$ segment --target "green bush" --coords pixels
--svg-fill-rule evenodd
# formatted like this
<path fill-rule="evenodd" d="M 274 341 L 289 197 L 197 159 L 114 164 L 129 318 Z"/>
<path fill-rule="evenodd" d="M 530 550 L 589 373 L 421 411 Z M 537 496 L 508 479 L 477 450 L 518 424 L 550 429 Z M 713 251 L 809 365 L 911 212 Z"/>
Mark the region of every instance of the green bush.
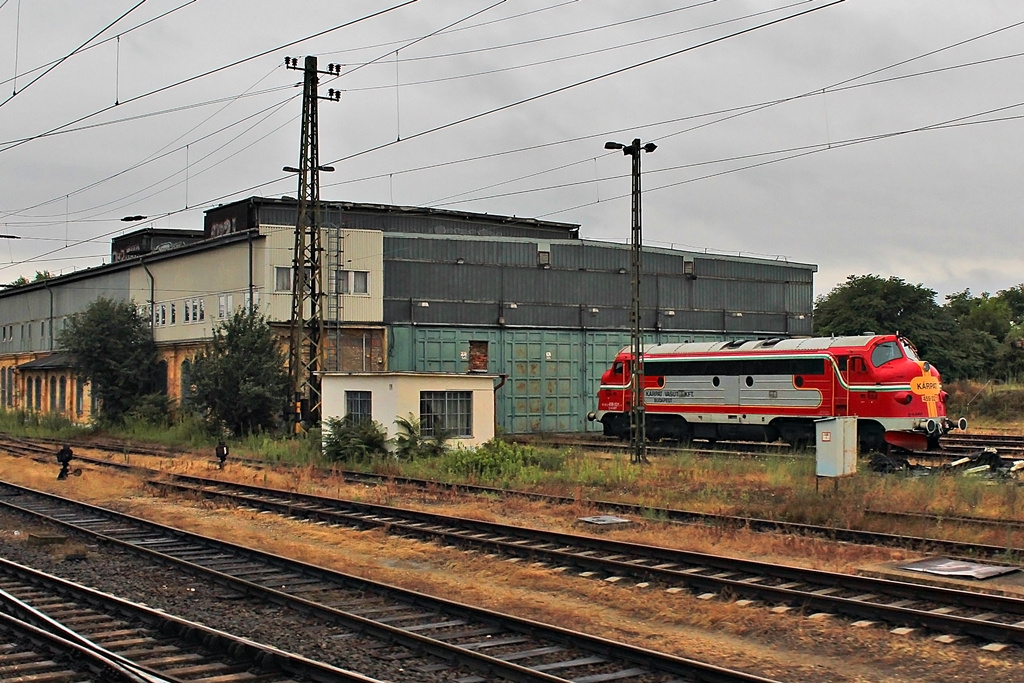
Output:
<path fill-rule="evenodd" d="M 333 462 L 369 462 L 388 454 L 386 433 L 382 425 L 372 420 L 353 420 L 346 418 L 332 418 L 326 421 L 326 432 L 323 436 L 323 451 L 327 460 Z"/>
<path fill-rule="evenodd" d="M 423 458 L 431 458 L 443 455 L 447 450 L 447 443 L 451 435 L 443 430 L 435 429 L 434 437 L 423 437 L 421 433 L 421 426 L 420 421 L 410 414 L 408 418 L 397 417 L 395 421 L 400 431 L 394 439 L 396 456 L 401 460 L 408 461 Z"/>
<path fill-rule="evenodd" d="M 1019 421 L 1024 419 L 1024 388 L 1018 385 L 1004 385 L 966 381 L 952 383 L 944 387 L 949 394 L 946 407 L 947 415 L 955 418 L 963 416 L 1001 421 Z"/>
<path fill-rule="evenodd" d="M 558 452 L 493 439 L 475 449 L 458 449 L 449 451 L 442 457 L 441 468 L 450 475 L 476 480 L 492 481 L 497 480 L 501 481 L 532 479 L 536 471 L 558 471 L 563 465 L 565 456 Z"/>

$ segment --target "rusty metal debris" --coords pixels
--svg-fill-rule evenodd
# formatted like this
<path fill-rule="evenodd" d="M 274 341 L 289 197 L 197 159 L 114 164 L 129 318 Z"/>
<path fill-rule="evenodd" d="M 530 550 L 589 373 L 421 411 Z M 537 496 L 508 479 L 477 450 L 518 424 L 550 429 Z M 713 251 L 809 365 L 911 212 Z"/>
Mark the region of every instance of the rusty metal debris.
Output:
<path fill-rule="evenodd" d="M 947 576 L 967 577 L 981 580 L 1018 571 L 1018 567 L 995 565 L 990 565 L 942 557 L 936 557 L 901 566 L 898 568 L 912 571 L 929 573 L 934 575 Z"/>

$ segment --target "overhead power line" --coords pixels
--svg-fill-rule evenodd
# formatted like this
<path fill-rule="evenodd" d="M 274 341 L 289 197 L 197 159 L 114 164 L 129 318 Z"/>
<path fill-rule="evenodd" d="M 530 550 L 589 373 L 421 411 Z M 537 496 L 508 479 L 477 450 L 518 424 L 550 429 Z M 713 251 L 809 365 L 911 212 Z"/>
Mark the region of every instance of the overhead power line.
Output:
<path fill-rule="evenodd" d="M 52 133 L 77 124 L 119 106 L 144 99 L 225 70 L 298 44 L 382 15 L 414 3 L 418 0 L 405 0 L 398 4 L 308 35 L 215 68 L 121 101 L 119 105 L 112 105 L 101 108 L 83 116 L 50 129 L 44 132 L 24 139 L 19 142 L 0 148 L 0 154 L 26 143 Z"/>
<path fill-rule="evenodd" d="M 1 108 L 19 94 L 23 92 L 44 77 L 54 69 L 69 58 L 82 50 L 100 35 L 116 24 L 146 2 L 148 0 L 138 0 L 140 1 L 113 21 L 88 39 L 77 48 L 55 62 L 48 68 L 29 82 L 19 90 L 15 90 L 10 97 L 0 102 L 0 108 Z"/>
<path fill-rule="evenodd" d="M 197 0 L 187 0 L 182 4 L 166 11 L 142 22 L 132 27 L 119 32 L 115 35 L 92 43 L 76 51 L 75 54 L 80 54 L 129 34 L 141 28 L 164 18 L 178 11 L 191 4 L 197 2 Z M 21 73 L 17 73 L 12 77 L 6 79 L 0 80 L 0 85 L 4 85 L 35 72 L 57 64 L 61 60 L 59 59 L 45 63 Z M 8 0 L 4 0 L 5 5 Z M 0 4 L 1 9 L 4 4 Z"/>

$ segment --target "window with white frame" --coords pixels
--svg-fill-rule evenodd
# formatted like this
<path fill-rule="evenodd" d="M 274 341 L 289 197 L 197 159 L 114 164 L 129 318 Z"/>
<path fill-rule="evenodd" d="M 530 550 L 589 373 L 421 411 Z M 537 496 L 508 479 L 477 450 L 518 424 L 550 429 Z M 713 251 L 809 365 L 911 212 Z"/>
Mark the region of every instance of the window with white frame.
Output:
<path fill-rule="evenodd" d="M 204 301 L 201 297 L 183 300 L 183 322 L 188 323 L 196 323 L 205 320 L 204 305 Z"/>
<path fill-rule="evenodd" d="M 421 435 L 428 437 L 446 436 L 455 437 L 472 437 L 472 391 L 425 391 L 420 393 L 420 417 Z"/>
<path fill-rule="evenodd" d="M 247 290 L 244 294 L 244 304 L 246 311 L 253 310 L 258 310 L 260 301 L 259 294 L 260 294 L 258 290 L 253 290 L 250 298 L 250 292 Z"/>
<path fill-rule="evenodd" d="M 338 270 L 336 274 L 336 294 L 345 294 L 364 295 L 369 294 L 369 272 L 365 271 L 360 271 Z"/>
<path fill-rule="evenodd" d="M 275 274 L 275 283 L 274 292 L 291 292 L 293 284 L 292 270 L 291 267 L 284 267 L 278 266 L 274 268 Z"/>
<path fill-rule="evenodd" d="M 233 294 L 221 294 L 218 298 L 218 319 L 224 319 L 230 317 L 233 313 L 234 308 L 233 301 Z"/>
<path fill-rule="evenodd" d="M 174 325 L 176 322 L 176 303 L 172 301 L 169 305 L 169 324 Z"/>

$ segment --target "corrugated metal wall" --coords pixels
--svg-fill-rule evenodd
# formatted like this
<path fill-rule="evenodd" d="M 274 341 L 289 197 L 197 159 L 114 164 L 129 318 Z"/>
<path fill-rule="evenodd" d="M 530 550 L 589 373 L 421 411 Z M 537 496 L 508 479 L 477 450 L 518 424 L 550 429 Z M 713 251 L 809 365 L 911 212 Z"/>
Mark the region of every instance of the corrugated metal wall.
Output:
<path fill-rule="evenodd" d="M 631 305 L 630 249 L 622 245 L 567 240 L 550 242 L 517 239 L 483 240 L 479 238 L 385 235 L 384 319 L 386 323 L 411 324 L 506 326 L 609 330 L 629 329 Z M 726 335 L 769 336 L 808 335 L 811 331 L 813 267 L 730 257 L 645 250 L 641 321 L 645 329 Z M 541 253 L 550 258 L 547 268 Z M 688 260 L 693 270 L 685 271 Z"/>
<path fill-rule="evenodd" d="M 508 376 L 505 384 L 496 394 L 498 427 L 506 433 L 600 431 L 600 425 L 586 421 L 586 414 L 596 408 L 596 396 L 601 376 L 620 349 L 629 345 L 629 331 L 540 330 L 479 329 L 397 326 L 392 328 L 389 343 L 389 370 L 400 371 L 467 373 L 470 342 L 488 342 L 488 373 Z M 645 339 L 649 343 L 722 340 L 718 335 L 684 335 L 662 332 Z"/>
<path fill-rule="evenodd" d="M 511 433 L 598 430 L 585 416 L 595 405 L 600 378 L 618 351 L 630 343 L 631 277 L 629 246 L 573 240 L 550 241 L 509 237 L 498 239 L 384 234 L 385 283 L 384 320 L 390 327 L 388 366 L 391 370 L 467 373 L 470 341 L 488 343 L 488 372 L 509 377 L 497 395 L 499 428 Z M 645 342 L 719 341 L 724 339 L 811 334 L 813 266 L 654 249 L 645 250 L 641 298 Z"/>

